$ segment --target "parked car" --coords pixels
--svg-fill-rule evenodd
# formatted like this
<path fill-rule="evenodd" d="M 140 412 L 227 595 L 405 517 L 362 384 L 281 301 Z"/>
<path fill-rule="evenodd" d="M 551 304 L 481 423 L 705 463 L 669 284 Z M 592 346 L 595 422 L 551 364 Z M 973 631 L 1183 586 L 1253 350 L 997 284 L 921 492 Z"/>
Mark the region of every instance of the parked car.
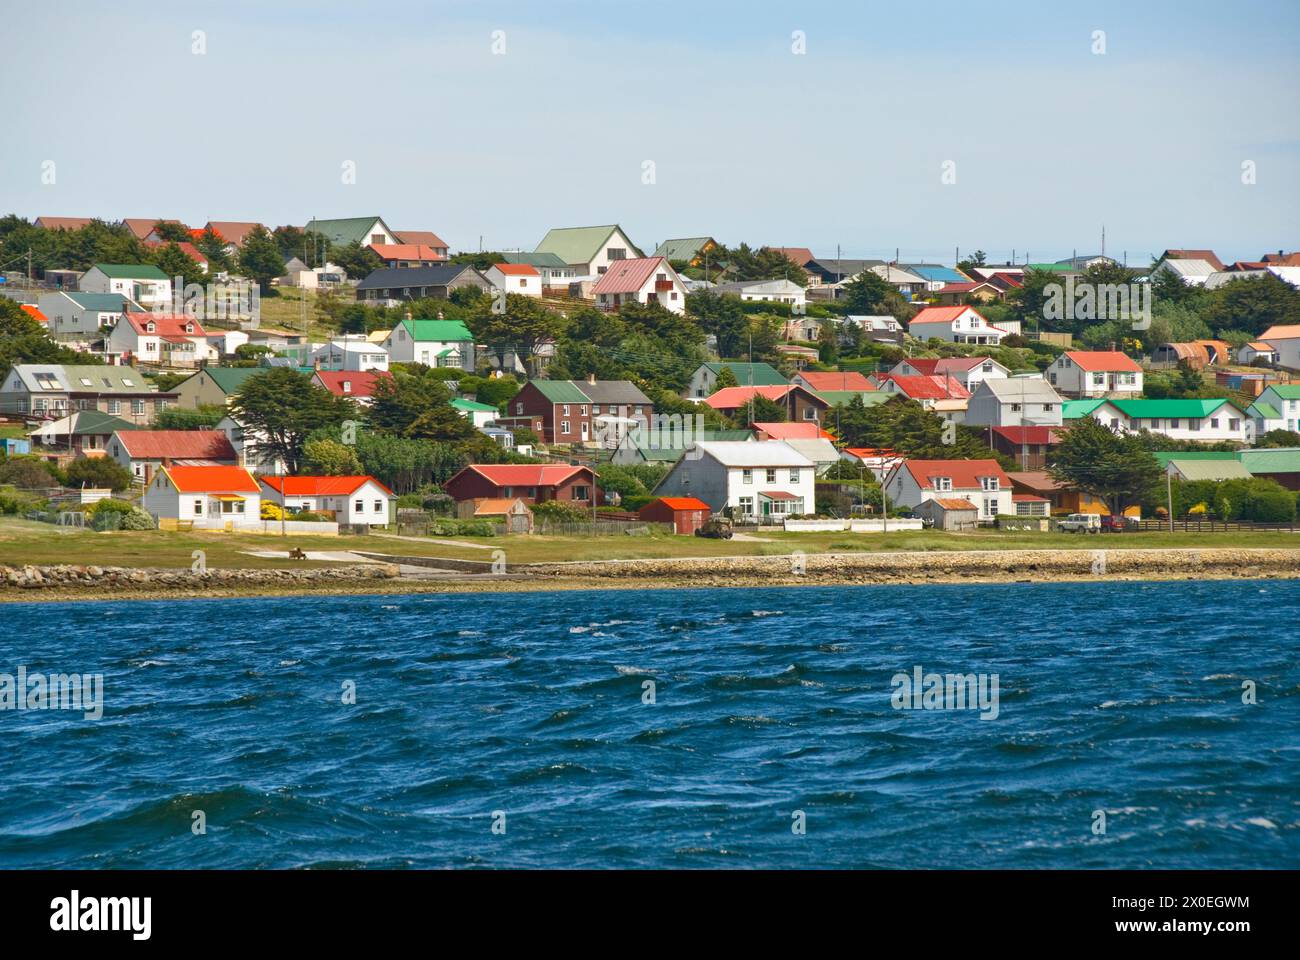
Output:
<path fill-rule="evenodd" d="M 1075 513 L 1057 521 L 1058 529 L 1065 532 L 1098 534 L 1101 529 L 1101 517 L 1096 514 L 1079 514 Z"/>
<path fill-rule="evenodd" d="M 1110 514 L 1101 517 L 1101 532 L 1123 532 L 1128 529 L 1128 519 L 1121 515 L 1119 516 Z"/>

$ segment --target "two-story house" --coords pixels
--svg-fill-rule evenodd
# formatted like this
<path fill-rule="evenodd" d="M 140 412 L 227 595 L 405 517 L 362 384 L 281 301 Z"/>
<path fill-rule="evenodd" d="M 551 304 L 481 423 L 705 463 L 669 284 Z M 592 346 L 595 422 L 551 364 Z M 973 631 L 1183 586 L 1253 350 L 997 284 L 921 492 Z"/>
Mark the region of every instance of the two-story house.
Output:
<path fill-rule="evenodd" d="M 979 383 L 970 397 L 964 422 L 968 425 L 1001 427 L 1042 426 L 1061 426 L 1063 399 L 1046 380 L 1020 377 L 985 380 Z"/>
<path fill-rule="evenodd" d="M 927 500 L 965 500 L 974 507 L 980 521 L 990 521 L 1001 515 L 1015 514 L 1011 481 L 995 459 L 976 460 L 906 460 L 894 468 L 885 481 L 884 488 L 891 504 L 914 509 Z"/>
<path fill-rule="evenodd" d="M 716 391 L 703 402 L 724 416 L 734 418 L 748 407 L 754 398 L 761 397 L 782 405 L 789 420 L 800 422 L 810 422 L 821 424 L 831 406 L 829 402 L 816 393 L 796 384 L 787 384 L 782 386 L 749 386 L 726 387 Z M 753 418 L 746 415 L 745 422 L 750 422 Z"/>
<path fill-rule="evenodd" d="M 39 300 L 39 309 L 48 318 L 47 332 L 52 339 L 62 341 L 79 340 L 84 341 L 97 340 L 113 327 L 128 311 L 141 312 L 141 306 L 116 293 L 98 293 L 67 291 L 44 293 Z"/>
<path fill-rule="evenodd" d="M 1079 398 L 1108 396 L 1113 394 L 1141 397 L 1143 389 L 1143 370 L 1136 361 L 1119 351 L 1065 351 L 1045 371 L 1046 378 L 1062 395 Z"/>
<path fill-rule="evenodd" d="M 947 358 L 911 358 L 900 361 L 888 373 L 895 375 L 949 376 L 958 381 L 967 390 L 973 393 L 981 381 L 1010 377 L 1010 369 L 990 357 L 951 357 Z"/>
<path fill-rule="evenodd" d="M 313 350 L 309 359 L 311 363 L 317 370 L 359 372 L 368 371 L 387 372 L 389 363 L 389 353 L 383 346 L 372 342 L 364 335 L 354 334 L 334 338 Z"/>
<path fill-rule="evenodd" d="M 613 449 L 637 423 L 651 424 L 654 411 L 653 402 L 630 381 L 601 381 L 593 378 L 585 381 L 531 380 L 509 401 L 506 415 L 496 420 L 504 428 L 523 428 L 531 430 L 544 444 L 596 444 Z"/>
<path fill-rule="evenodd" d="M 914 337 L 923 341 L 933 338 L 949 342 L 998 345 L 1009 331 L 992 325 L 974 307 L 958 305 L 925 307 L 908 323 L 908 331 Z"/>
<path fill-rule="evenodd" d="M 641 258 L 645 255 L 630 240 L 618 224 L 585 227 L 555 228 L 550 230 L 534 250 L 538 253 L 553 253 L 575 271 L 578 280 L 593 280 L 605 274 L 612 263 L 632 258 Z"/>
<path fill-rule="evenodd" d="M 11 415 L 27 416 L 36 419 L 59 419 L 79 410 L 94 410 L 120 417 L 137 426 L 152 423 L 157 413 L 177 400 L 176 392 L 157 392 L 140 373 L 131 367 L 96 365 L 37 364 L 15 364 L 0 385 L 0 409 Z"/>
<path fill-rule="evenodd" d="M 82 292 L 118 294 L 147 309 L 171 309 L 173 296 L 172 281 L 158 267 L 146 264 L 118 264 L 96 263 L 79 280 L 79 288 Z"/>
<path fill-rule="evenodd" d="M 763 362 L 716 361 L 702 363 L 693 373 L 683 394 L 686 398 L 704 400 L 716 392 L 718 379 L 724 368 L 729 369 L 738 386 L 784 386 L 790 382 L 774 367 Z"/>
<path fill-rule="evenodd" d="M 715 514 L 729 509 L 736 519 L 773 522 L 815 511 L 815 463 L 783 441 L 699 441 L 677 462 L 655 489 L 655 496 L 691 496 L 705 502 Z"/>
<path fill-rule="evenodd" d="M 474 338 L 462 321 L 431 319 L 416 320 L 407 318 L 398 323 L 383 342 L 383 346 L 392 362 L 417 363 L 432 367 L 450 367 L 470 371 L 474 370 L 476 361 Z"/>
<path fill-rule="evenodd" d="M 633 303 L 646 305 L 657 304 L 672 312 L 680 314 L 685 312 L 686 287 L 668 261 L 662 257 L 627 259 L 610 264 L 603 275 L 599 277 L 591 289 L 600 310 L 616 311 L 623 305 Z"/>
<path fill-rule="evenodd" d="M 192 367 L 202 361 L 219 360 L 220 348 L 209 343 L 208 334 L 199 322 L 187 314 L 170 314 L 147 312 L 128 312 L 115 324 L 107 340 L 108 353 L 128 357 L 133 361 L 175 367 Z"/>

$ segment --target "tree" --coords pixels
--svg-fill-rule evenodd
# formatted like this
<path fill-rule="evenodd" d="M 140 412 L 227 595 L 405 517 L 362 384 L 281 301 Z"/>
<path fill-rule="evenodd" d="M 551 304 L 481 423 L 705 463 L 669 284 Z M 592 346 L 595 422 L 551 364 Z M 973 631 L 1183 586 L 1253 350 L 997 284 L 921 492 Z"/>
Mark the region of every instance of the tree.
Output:
<path fill-rule="evenodd" d="M 66 470 L 67 485 L 71 487 L 106 487 L 116 491 L 127 490 L 133 481 L 131 473 L 110 457 L 98 457 L 92 458 L 82 457 L 73 461 Z"/>
<path fill-rule="evenodd" d="M 886 306 L 890 293 L 898 293 L 884 278 L 869 270 L 865 270 L 856 277 L 844 285 L 842 301 L 850 314 L 878 315 L 887 312 Z"/>
<path fill-rule="evenodd" d="M 244 383 L 231 409 L 249 436 L 256 438 L 253 443 L 260 455 L 284 460 L 291 473 L 297 471 L 301 462 L 303 445 L 309 434 L 321 428 L 341 428 L 343 422 L 357 417 L 356 409 L 350 401 L 313 384 L 309 379 L 291 368 L 276 367 L 250 377 Z"/>
<path fill-rule="evenodd" d="M 537 354 L 544 344 L 552 343 L 558 340 L 570 322 L 557 313 L 536 303 L 534 298 L 513 294 L 507 294 L 504 313 L 494 313 L 496 298 L 483 298 L 476 304 L 468 321 L 469 328 L 479 342 L 485 343 L 503 369 L 506 364 L 506 355 L 512 353 L 526 365 L 531 375 L 536 375 Z"/>
<path fill-rule="evenodd" d="M 703 332 L 715 337 L 717 353 L 722 357 L 742 356 L 747 346 L 748 324 L 741 299 L 737 296 L 728 294 L 718 295 L 706 289 L 687 296 L 686 305 L 687 312 L 696 322 Z"/>
<path fill-rule="evenodd" d="M 270 288 L 271 281 L 283 275 L 285 261 L 275 240 L 264 226 L 258 225 L 255 229 L 249 232 L 245 237 L 238 254 L 239 268 L 244 275 L 257 281 L 264 295 Z"/>
<path fill-rule="evenodd" d="M 737 411 L 734 418 L 740 427 L 746 427 L 752 422 L 785 422 L 789 420 L 789 413 L 785 405 L 755 392 L 750 401 Z"/>
<path fill-rule="evenodd" d="M 210 272 L 222 272 L 229 271 L 233 266 L 230 255 L 227 251 L 227 242 L 216 233 L 211 226 L 207 226 L 199 237 L 194 243 L 195 247 L 208 259 Z"/>
<path fill-rule="evenodd" d="M 219 421 L 225 417 L 228 411 L 224 405 L 203 405 L 195 408 L 168 407 L 158 412 L 152 428 L 160 430 L 188 430 L 213 429 Z"/>
<path fill-rule="evenodd" d="M 201 285 L 207 280 L 207 274 L 199 264 L 174 243 L 168 243 L 155 251 L 152 262 L 171 280 L 180 275 L 183 287 L 194 283 Z M 184 290 L 177 290 L 176 294 L 182 294 Z"/>
<path fill-rule="evenodd" d="M 916 459 L 997 459 L 1006 466 L 1012 462 L 990 450 L 983 440 L 983 431 L 978 428 L 950 425 L 940 416 L 926 409 L 916 401 L 897 395 L 884 403 L 867 406 L 860 396 L 856 396 L 846 405 L 837 407 L 827 416 L 827 424 L 833 426 L 846 445 L 892 449 Z"/>
<path fill-rule="evenodd" d="M 733 370 L 730 366 L 725 365 L 720 368 L 715 380 L 715 390 L 731 387 L 735 387 L 740 385 L 736 376 Z"/>
<path fill-rule="evenodd" d="M 986 253 L 981 250 L 976 250 L 965 259 L 959 261 L 956 266 L 959 271 L 968 276 L 974 276 L 973 272 L 975 268 L 984 266 L 986 263 Z"/>
<path fill-rule="evenodd" d="M 320 438 L 306 441 L 303 446 L 303 459 L 305 469 L 314 474 L 334 476 L 353 476 L 361 474 L 362 468 L 354 447 L 326 438 Z"/>
<path fill-rule="evenodd" d="M 384 262 L 370 247 L 362 247 L 360 243 L 355 241 L 349 244 L 338 246 L 331 245 L 329 251 L 329 260 L 343 269 L 349 277 L 363 279 L 371 273 L 384 267 Z"/>
<path fill-rule="evenodd" d="M 449 405 L 451 395 L 445 383 L 431 370 L 414 364 L 404 369 L 392 371 L 392 376 L 378 379 L 373 393 L 368 417 L 370 426 L 377 431 L 394 435 L 409 436 L 408 430 L 423 414 L 438 408 L 445 408 L 459 419 L 464 420 Z"/>
<path fill-rule="evenodd" d="M 1121 515 L 1126 507 L 1150 497 L 1152 488 L 1161 482 L 1163 474 L 1157 461 L 1145 447 L 1142 438 L 1135 435 L 1122 435 L 1114 432 L 1092 417 L 1083 416 L 1061 434 L 1049 471 L 1053 479 L 1073 486 L 1084 492 L 1104 500 L 1113 515 Z"/>
<path fill-rule="evenodd" d="M 0 382 L 4 379 L 13 365 L 20 363 L 53 363 L 100 364 L 100 360 L 92 354 L 86 354 L 57 344 L 51 340 L 39 322 L 7 297 L 0 297 Z"/>
<path fill-rule="evenodd" d="M 1202 317 L 1211 328 L 1241 328 L 1252 334 L 1259 334 L 1271 326 L 1300 324 L 1300 291 L 1269 272 L 1262 276 L 1250 276 L 1229 281 L 1206 294 Z"/>

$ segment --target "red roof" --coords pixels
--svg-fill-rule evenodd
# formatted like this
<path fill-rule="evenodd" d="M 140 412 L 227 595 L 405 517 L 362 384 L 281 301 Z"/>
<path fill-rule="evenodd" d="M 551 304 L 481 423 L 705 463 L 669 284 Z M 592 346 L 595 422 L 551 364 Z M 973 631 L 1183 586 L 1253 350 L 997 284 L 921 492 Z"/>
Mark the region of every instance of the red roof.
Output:
<path fill-rule="evenodd" d="M 178 466 L 164 467 L 163 471 L 171 480 L 178 492 L 185 493 L 260 493 L 260 488 L 256 480 L 247 468 L 236 466 L 203 465 L 205 466 Z"/>
<path fill-rule="evenodd" d="M 721 388 L 705 400 L 706 404 L 718 410 L 739 408 L 756 395 L 775 401 L 782 401 L 792 389 L 791 385 L 772 385 L 768 386 L 741 386 Z"/>
<path fill-rule="evenodd" d="M 218 430 L 123 430 L 116 436 L 131 459 L 212 460 L 237 460 L 237 455 L 226 434 Z"/>
<path fill-rule="evenodd" d="M 392 232 L 405 244 L 422 244 L 437 249 L 448 249 L 449 245 L 433 232 L 429 231 L 410 231 L 403 230 Z"/>
<path fill-rule="evenodd" d="M 48 324 L 48 318 L 36 305 L 28 304 L 19 304 L 20 309 L 28 314 L 34 319 L 43 324 Z"/>
<path fill-rule="evenodd" d="M 594 294 L 618 294 L 639 292 L 659 269 L 671 276 L 671 269 L 664 257 L 643 257 L 612 261 L 605 272 L 591 289 Z"/>
<path fill-rule="evenodd" d="M 938 504 L 946 510 L 951 510 L 974 511 L 978 509 L 974 504 L 967 500 L 958 498 L 935 498 L 934 502 Z"/>
<path fill-rule="evenodd" d="M 824 438 L 829 439 L 831 435 L 821 428 L 816 422 L 808 421 L 801 422 L 753 422 L 750 427 L 767 434 L 773 440 L 799 439 L 813 439 Z"/>
<path fill-rule="evenodd" d="M 125 218 L 122 222 L 137 239 L 143 240 L 153 231 L 156 224 L 160 222 L 179 225 L 183 228 L 186 226 L 179 221 L 174 219 L 165 220 L 161 218 Z"/>
<path fill-rule="evenodd" d="M 766 491 L 759 494 L 770 500 L 778 500 L 783 501 L 800 499 L 797 495 L 793 493 L 785 491 Z"/>
<path fill-rule="evenodd" d="M 208 259 L 194 244 L 188 241 L 175 242 L 169 241 L 145 241 L 144 245 L 151 249 L 160 249 L 174 244 L 184 253 L 200 265 L 206 267 Z"/>
<path fill-rule="evenodd" d="M 500 486 L 555 486 L 564 482 L 576 474 L 584 471 L 590 472 L 589 468 L 562 464 L 471 464 L 463 469 L 475 472 L 493 484 Z"/>
<path fill-rule="evenodd" d="M 1141 366 L 1128 356 L 1118 351 L 1066 351 L 1065 355 L 1073 362 L 1082 369 L 1089 372 L 1108 371 L 1141 372 Z"/>
<path fill-rule="evenodd" d="M 789 247 L 769 247 L 768 249 L 773 250 L 785 256 L 785 257 L 801 267 L 805 266 L 808 262 L 815 259 L 815 256 L 809 248 Z"/>
<path fill-rule="evenodd" d="M 424 261 L 443 260 L 447 258 L 431 246 L 421 243 L 403 243 L 399 244 L 370 244 L 369 248 L 375 252 L 382 260 L 419 260 Z"/>
<path fill-rule="evenodd" d="M 690 497 L 660 497 L 659 501 L 674 511 L 700 510 L 711 511 L 710 505 L 696 498 Z"/>
<path fill-rule="evenodd" d="M 798 374 L 799 379 L 815 391 L 829 390 L 842 391 L 867 391 L 876 389 L 862 373 L 854 371 L 846 372 L 825 372 L 803 371 Z"/>
<path fill-rule="evenodd" d="M 953 306 L 932 306 L 924 308 L 913 317 L 909 324 L 928 323 L 950 323 L 965 312 L 973 308 L 963 305 Z"/>
<path fill-rule="evenodd" d="M 155 335 L 167 338 L 176 338 L 199 337 L 207 335 L 199 321 L 185 314 L 157 314 L 150 312 L 128 312 L 124 315 L 138 335 Z M 147 329 L 150 323 L 154 324 L 152 332 Z M 187 325 L 191 327 L 190 331 L 185 330 Z"/>
<path fill-rule="evenodd" d="M 322 370 L 315 373 L 315 378 L 321 386 L 337 396 L 348 397 L 369 397 L 373 395 L 375 387 L 380 378 L 391 378 L 392 374 L 386 371 L 326 371 Z M 346 390 L 344 384 L 349 385 Z"/>
<path fill-rule="evenodd" d="M 375 478 L 367 475 L 347 476 L 275 476 L 265 475 L 259 477 L 259 481 L 280 494 L 283 485 L 283 492 L 290 496 L 331 496 L 350 495 L 368 482 L 373 483 L 388 494 L 393 495 L 392 491 Z"/>
<path fill-rule="evenodd" d="M 206 225 L 211 227 L 220 239 L 240 247 L 248 235 L 262 225 L 254 222 L 220 221 L 211 221 Z"/>
<path fill-rule="evenodd" d="M 493 263 L 493 268 L 503 274 L 510 275 L 534 276 L 539 274 L 535 267 L 529 264 L 523 264 L 505 263 Z"/>
<path fill-rule="evenodd" d="M 931 478 L 944 477 L 951 479 L 953 490 L 982 488 L 981 477 L 997 477 L 1001 486 L 1010 487 L 1010 480 L 995 459 L 975 460 L 905 460 L 903 466 L 912 476 L 922 489 L 934 489 Z"/>
<path fill-rule="evenodd" d="M 37 218 L 43 228 L 50 229 L 78 230 L 90 225 L 94 219 L 87 217 L 57 217 L 41 216 Z"/>
<path fill-rule="evenodd" d="M 956 379 L 948 375 L 927 376 L 923 375 L 901 375 L 885 374 L 882 379 L 892 380 L 903 394 L 912 399 L 965 399 L 971 396 L 970 392 Z"/>
<path fill-rule="evenodd" d="M 991 428 L 993 432 L 1012 443 L 1051 444 L 1059 442 L 1057 428 L 1048 426 L 1000 426 Z"/>

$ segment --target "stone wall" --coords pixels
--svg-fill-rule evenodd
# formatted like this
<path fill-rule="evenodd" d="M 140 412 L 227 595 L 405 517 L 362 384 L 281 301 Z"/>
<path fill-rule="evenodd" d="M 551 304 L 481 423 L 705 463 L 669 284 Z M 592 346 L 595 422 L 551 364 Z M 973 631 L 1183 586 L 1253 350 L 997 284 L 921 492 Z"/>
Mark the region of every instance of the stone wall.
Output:
<path fill-rule="evenodd" d="M 338 567 L 298 569 L 208 569 L 201 573 L 180 569 L 104 567 L 91 565 L 24 566 L 18 567 L 0 566 L 0 590 L 26 589 L 31 590 L 68 588 L 116 591 L 174 589 L 202 589 L 216 587 L 287 587 L 392 579 L 400 575 L 397 566 L 392 564 L 358 564 Z"/>

